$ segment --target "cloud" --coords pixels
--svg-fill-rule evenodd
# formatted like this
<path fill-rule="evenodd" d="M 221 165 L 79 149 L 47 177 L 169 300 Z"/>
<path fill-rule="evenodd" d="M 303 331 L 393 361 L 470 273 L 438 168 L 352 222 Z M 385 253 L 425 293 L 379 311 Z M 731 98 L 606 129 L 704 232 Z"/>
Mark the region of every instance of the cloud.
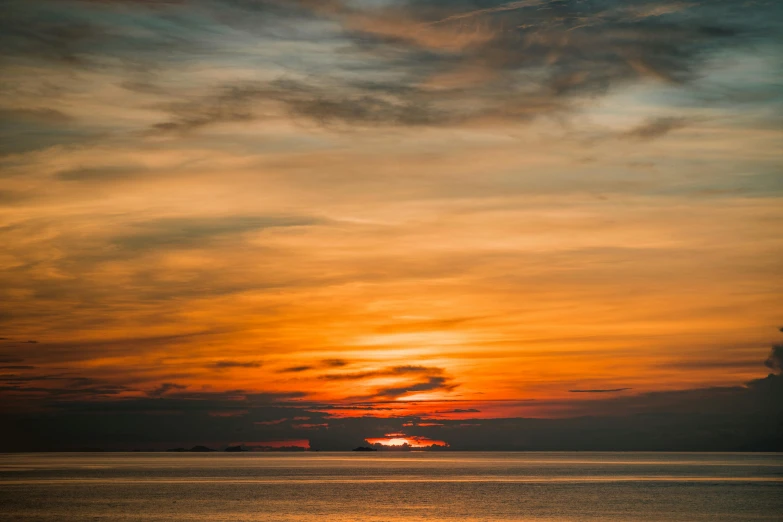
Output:
<path fill-rule="evenodd" d="M 149 391 L 148 395 L 152 397 L 160 397 L 166 394 L 171 391 L 184 390 L 188 387 L 180 384 L 166 382 L 168 383 L 163 383 L 155 389 Z"/>
<path fill-rule="evenodd" d="M 15 402 L 25 403 L 27 407 L 32 407 L 38 403 L 44 403 L 53 406 L 71 401 L 87 400 L 91 401 L 111 397 L 133 390 L 127 386 L 109 382 L 105 380 L 75 375 L 69 373 L 51 374 L 33 374 L 29 373 L 21 374 L 0 375 L 0 392 L 8 398 L 12 397 Z M 15 369 L 28 371 L 38 369 L 36 366 L 8 366 L 7 369 Z"/>
<path fill-rule="evenodd" d="M 453 390 L 457 385 L 450 383 L 448 378 L 440 376 L 431 376 L 426 381 L 398 386 L 386 387 L 376 390 L 375 396 L 382 398 L 396 398 L 413 393 L 420 392 L 437 390 L 448 391 Z"/>
<path fill-rule="evenodd" d="M 433 320 L 410 320 L 390 322 L 389 324 L 384 324 L 376 328 L 376 332 L 383 333 L 416 332 L 430 330 L 439 330 L 456 329 L 468 323 L 485 318 L 482 316 L 471 316 L 469 317 L 463 317 Z"/>
<path fill-rule="evenodd" d="M 78 0 L 83 2 L 108 5 L 115 4 L 121 5 L 123 4 L 144 6 L 153 8 L 157 6 L 166 5 L 179 5 L 186 4 L 188 0 Z"/>
<path fill-rule="evenodd" d="M 313 369 L 313 366 L 305 365 L 300 365 L 302 366 L 298 366 L 290 367 L 279 370 L 279 373 L 298 373 L 306 371 Z"/>
<path fill-rule="evenodd" d="M 338 22 L 342 30 L 341 38 L 351 42 L 371 73 L 359 80 L 349 68 L 334 67 L 329 74 L 313 74 L 312 70 L 295 71 L 268 81 L 229 82 L 209 94 L 168 104 L 171 119 L 153 125 L 153 133 L 186 133 L 216 124 L 243 123 L 279 117 L 279 111 L 326 126 L 446 126 L 498 121 L 528 121 L 536 117 L 573 111 L 587 98 L 647 77 L 674 83 L 688 83 L 711 53 L 739 42 L 741 34 L 733 27 L 718 26 L 720 18 L 696 4 L 648 1 L 633 6 L 572 2 L 485 2 L 482 9 L 469 9 L 474 3 L 427 1 L 414 3 L 391 2 L 380 8 L 335 2 L 310 2 L 288 3 L 288 16 L 303 17 L 302 9 L 309 9 L 312 16 Z M 671 117 L 627 133 L 628 138 L 651 139 L 669 132 L 682 123 Z M 241 1 L 230 5 L 246 12 L 248 17 L 258 16 L 255 8 Z M 263 12 L 275 3 L 260 3 Z M 394 75 L 378 75 L 381 70 L 393 71 Z"/>
<path fill-rule="evenodd" d="M 617 388 L 613 389 L 579 389 L 567 390 L 571 393 L 609 393 L 620 392 L 633 389 L 631 388 Z"/>
<path fill-rule="evenodd" d="M 343 359 L 326 359 L 321 362 L 323 366 L 334 368 L 338 368 L 346 366 L 350 363 Z"/>
<path fill-rule="evenodd" d="M 463 20 L 480 16 L 522 9 L 530 7 L 537 7 L 549 3 L 547 0 L 518 0 L 487 8 L 450 15 L 443 19 L 431 23 L 438 24 L 455 21 Z"/>
<path fill-rule="evenodd" d="M 179 218 L 163 218 L 134 224 L 131 228 L 132 232 L 116 236 L 112 240 L 113 244 L 125 250 L 139 251 L 162 248 L 188 248 L 199 247 L 219 238 L 272 228 L 299 227 L 321 224 L 321 220 L 310 217 L 286 216 L 250 216 L 235 215 L 231 216 Z"/>
<path fill-rule="evenodd" d="M 413 382 L 405 382 L 399 385 L 387 386 L 377 389 L 371 397 L 364 397 L 364 399 L 377 398 L 384 399 L 395 398 L 412 393 L 439 389 L 445 391 L 453 390 L 458 385 L 451 383 L 450 377 L 444 376 L 443 368 L 415 365 L 403 365 L 359 372 L 321 374 L 320 379 L 332 381 L 358 381 L 377 378 L 395 377 L 401 380 L 419 379 Z M 422 377 L 427 380 L 421 381 Z"/>
<path fill-rule="evenodd" d="M 88 360 L 93 357 L 100 357 L 125 354 L 130 350 L 134 351 L 142 348 L 155 350 L 165 347 L 169 348 L 198 339 L 202 342 L 218 333 L 213 330 L 205 330 L 166 335 L 150 335 L 138 337 L 134 336 L 115 338 L 92 340 L 60 341 L 49 341 L 40 344 L 41 350 L 28 350 L 25 354 L 24 362 L 29 364 L 54 363 L 72 367 L 75 362 Z M 2 346 L 2 350 L 17 352 L 19 348 L 15 347 L 15 343 L 7 343 Z M 27 341 L 24 344 L 37 342 Z"/>
<path fill-rule="evenodd" d="M 389 85 L 353 83 L 322 79 L 315 83 L 289 78 L 282 78 L 268 82 L 245 82 L 240 84 L 224 86 L 214 93 L 197 99 L 170 104 L 167 109 L 172 116 L 171 120 L 155 124 L 151 130 L 154 133 L 188 133 L 211 125 L 231 123 L 245 123 L 269 117 L 269 113 L 277 107 L 295 117 L 310 120 L 322 125 L 344 124 L 369 126 L 384 125 L 414 126 L 439 124 L 450 118 L 447 113 L 437 111 L 426 97 L 400 85 Z"/>
<path fill-rule="evenodd" d="M 271 426 L 281 424 L 289 420 L 288 418 L 282 418 L 280 419 L 271 420 L 263 421 L 258 421 L 254 422 L 255 425 L 264 426 Z"/>
<path fill-rule="evenodd" d="M 0 189 L 0 205 L 11 205 L 24 202 L 30 200 L 32 196 L 29 192 L 25 192 L 6 190 Z"/>
<path fill-rule="evenodd" d="M 662 117 L 651 120 L 632 129 L 623 134 L 624 137 L 639 140 L 649 140 L 661 137 L 673 131 L 684 127 L 688 124 L 688 120 L 684 118 L 672 117 Z"/>
<path fill-rule="evenodd" d="M 327 380 L 361 380 L 378 377 L 397 376 L 402 376 L 420 374 L 442 374 L 444 369 L 432 367 L 409 365 L 392 367 L 376 370 L 362 372 L 346 373 L 335 373 L 323 375 L 319 378 Z"/>
<path fill-rule="evenodd" d="M 309 423 L 303 423 L 299 424 L 292 424 L 292 428 L 297 429 L 303 429 L 307 430 L 325 428 L 329 427 L 329 423 L 321 423 L 317 424 Z"/>
<path fill-rule="evenodd" d="M 238 368 L 258 368 L 262 366 L 262 363 L 255 361 L 246 361 L 224 360 L 220 360 L 207 365 L 208 368 L 218 369 L 219 370 L 223 369 Z"/>
<path fill-rule="evenodd" d="M 0 44 L 5 51 L 3 55 L 6 59 L 15 55 L 28 56 L 49 61 L 58 62 L 74 65 L 82 61 L 82 54 L 89 54 L 91 50 L 90 44 L 104 37 L 106 33 L 93 23 L 66 15 L 59 19 L 48 18 L 36 14 L 34 9 L 24 5 L 28 2 L 11 2 L 4 6 L 5 15 L 0 23 Z"/>
<path fill-rule="evenodd" d="M 167 11 L 162 8 L 187 3 L 168 0 L 157 2 L 139 0 L 115 1 L 91 0 L 87 2 L 65 0 L 56 2 L 17 0 L 3 0 L 5 16 L 0 21 L 0 45 L 4 51 L 2 59 L 9 62 L 19 58 L 46 62 L 50 64 L 86 68 L 95 67 L 101 58 L 107 57 L 136 59 L 137 63 L 160 57 L 161 48 L 170 55 L 179 52 L 188 47 L 192 50 L 198 48 L 197 43 L 184 35 L 193 36 L 194 26 L 187 21 L 187 10 Z M 145 10 L 141 13 L 160 17 L 160 23 L 169 30 L 145 31 L 133 31 L 134 22 L 139 22 L 138 16 L 114 17 L 107 10 L 119 5 Z"/>
<path fill-rule="evenodd" d="M 327 368 L 341 368 L 348 365 L 349 363 L 342 359 L 327 359 L 320 361 L 320 364 L 300 365 L 285 368 L 278 370 L 278 373 L 298 373 L 316 369 L 320 367 Z"/>
<path fill-rule="evenodd" d="M 53 123 L 57 124 L 71 122 L 73 118 L 60 110 L 49 108 L 13 108 L 9 109 L 0 109 L 0 121 L 7 121 L 12 123 L 22 121 L 29 121 L 41 123 Z"/>
<path fill-rule="evenodd" d="M 770 354 L 764 363 L 766 367 L 774 371 L 779 372 L 783 372 L 783 345 L 773 345 Z"/>
<path fill-rule="evenodd" d="M 170 117 L 149 126 L 152 134 L 187 134 L 219 124 L 244 124 L 289 116 L 331 127 L 399 126 L 404 127 L 439 126 L 529 121 L 537 117 L 571 112 L 593 96 L 646 77 L 684 84 L 698 76 L 699 68 L 712 53 L 743 42 L 744 34 L 759 28 L 722 16 L 730 7 L 706 7 L 698 3 L 640 1 L 631 6 L 621 2 L 495 1 L 480 2 L 425 0 L 418 2 L 393 1 L 384 3 L 226 0 L 157 3 L 140 1 L 49 3 L 35 9 L 27 2 L 11 0 L 11 17 L 0 25 L 1 42 L 8 55 L 69 63 L 71 67 L 87 69 L 106 63 L 106 58 L 134 64 L 151 78 L 184 61 L 199 59 L 214 66 L 218 56 L 236 56 L 236 42 L 213 37 L 230 32 L 245 45 L 263 42 L 272 63 L 280 59 L 286 67 L 267 64 L 276 74 L 263 74 L 264 80 L 229 78 L 221 85 L 195 89 L 146 82 L 158 96 L 154 106 L 165 110 Z M 303 52 L 299 61 L 285 60 L 283 49 L 288 41 L 317 42 L 340 50 L 327 70 L 317 67 L 318 56 Z M 28 118 L 55 120 L 70 117 L 49 108 L 31 106 Z M 137 17 L 101 17 L 114 3 L 136 12 Z M 318 28 L 280 34 L 281 21 L 288 27 Z M 204 19 L 194 20 L 191 9 L 198 9 Z M 122 78 L 121 85 L 135 85 L 132 79 Z"/>
<path fill-rule="evenodd" d="M 309 439 L 312 448 L 324 450 L 349 450 L 361 444 L 364 439 L 402 432 L 415 425 L 419 437 L 448 441 L 453 450 L 503 450 L 757 450 L 780 451 L 780 421 L 783 416 L 783 377 L 773 375 L 735 387 L 694 389 L 675 392 L 659 392 L 578 402 L 570 418 L 551 419 L 499 418 L 466 423 L 467 418 L 430 422 L 410 415 L 374 417 L 370 415 L 341 418 L 337 421 L 313 403 L 298 400 L 302 393 L 246 393 L 239 390 L 220 392 L 190 392 L 166 382 L 169 393 L 148 397 L 111 398 L 116 389 L 101 390 L 102 395 L 77 395 L 75 388 L 99 390 L 96 380 L 77 377 L 66 382 L 45 410 L 32 412 L 0 411 L 0 420 L 7 429 L 0 431 L 0 450 L 63 449 L 91 445 L 104 448 L 171 447 L 172 442 L 228 444 L 240 438 L 247 440 Z M 391 392 L 417 391 L 445 384 L 440 382 L 427 382 Z M 13 386 L 0 387 L 0 393 L 7 394 Z M 325 424 L 329 424 L 329 430 L 312 430 Z M 474 408 L 466 408 L 460 413 L 476 413 Z"/>
<path fill-rule="evenodd" d="M 107 166 L 105 167 L 93 167 L 72 169 L 61 171 L 55 174 L 56 178 L 62 181 L 83 182 L 117 181 L 122 180 L 131 179 L 146 173 L 146 168 L 135 166 Z"/>

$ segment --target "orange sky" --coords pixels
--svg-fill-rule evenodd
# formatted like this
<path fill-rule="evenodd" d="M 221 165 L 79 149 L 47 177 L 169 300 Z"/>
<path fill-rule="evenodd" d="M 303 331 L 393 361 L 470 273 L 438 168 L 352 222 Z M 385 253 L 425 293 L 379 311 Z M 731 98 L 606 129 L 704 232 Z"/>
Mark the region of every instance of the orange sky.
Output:
<path fill-rule="evenodd" d="M 99 400 L 226 392 L 275 394 L 337 417 L 415 415 L 430 419 L 569 416 L 585 400 L 658 391 L 739 385 L 767 373 L 764 363 L 783 311 L 781 183 L 783 130 L 768 117 L 779 106 L 780 50 L 774 41 L 758 40 L 756 49 L 693 32 L 688 17 L 722 17 L 700 2 L 594 13 L 575 29 L 516 2 L 476 11 L 458 7 L 429 11 L 391 2 L 267 3 L 298 6 L 290 35 L 248 26 L 233 7 L 219 17 L 196 1 L 153 8 L 132 2 L 86 2 L 66 13 L 65 25 L 82 19 L 108 30 L 107 42 L 80 40 L 42 51 L 20 36 L 17 53 L 3 63 L 2 114 L 10 121 L 0 159 L 0 374 L 22 385 L 2 392 L 24 410 L 48 395 L 47 389 L 72 389 L 80 399 Z M 664 47 L 648 48 L 647 25 L 671 35 Z M 510 43 L 505 32 L 524 15 L 534 22 Z M 92 391 L 73 384 L 76 378 L 114 388 Z M 25 8 L 17 7 L 18 23 L 33 23 Z M 615 33 L 612 24 L 633 24 L 631 33 Z M 713 101 L 716 92 L 733 92 L 737 99 Z M 198 42 L 180 49 L 169 36 Z M 363 48 L 357 33 L 376 43 Z M 54 17 L 61 7 L 44 3 Z M 596 50 L 585 59 L 578 49 Z"/>

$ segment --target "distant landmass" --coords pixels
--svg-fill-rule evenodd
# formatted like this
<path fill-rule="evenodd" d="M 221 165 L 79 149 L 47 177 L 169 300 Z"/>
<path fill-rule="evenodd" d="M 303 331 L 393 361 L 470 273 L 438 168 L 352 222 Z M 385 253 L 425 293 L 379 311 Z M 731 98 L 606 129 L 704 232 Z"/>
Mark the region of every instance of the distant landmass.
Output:
<path fill-rule="evenodd" d="M 355 448 L 351 451 L 360 452 L 373 452 L 378 451 L 377 449 L 369 447 L 364 446 L 360 446 L 360 447 Z"/>
<path fill-rule="evenodd" d="M 168 452 L 193 452 L 200 453 L 213 452 L 217 452 L 217 450 L 204 446 L 198 445 L 189 449 L 181 448 L 174 448 L 165 450 Z"/>

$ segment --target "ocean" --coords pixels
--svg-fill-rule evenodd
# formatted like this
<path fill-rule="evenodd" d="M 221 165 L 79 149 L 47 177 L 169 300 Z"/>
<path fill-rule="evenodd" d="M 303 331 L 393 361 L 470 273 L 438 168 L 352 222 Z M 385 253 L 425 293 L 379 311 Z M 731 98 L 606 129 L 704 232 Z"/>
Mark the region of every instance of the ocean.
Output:
<path fill-rule="evenodd" d="M 0 520 L 5 521 L 311 521 L 586 521 L 614 521 L 783 520 L 783 454 L 629 453 L 420 452 L 308 453 L 179 454 L 165 453 L 74 453 L 0 454 Z"/>

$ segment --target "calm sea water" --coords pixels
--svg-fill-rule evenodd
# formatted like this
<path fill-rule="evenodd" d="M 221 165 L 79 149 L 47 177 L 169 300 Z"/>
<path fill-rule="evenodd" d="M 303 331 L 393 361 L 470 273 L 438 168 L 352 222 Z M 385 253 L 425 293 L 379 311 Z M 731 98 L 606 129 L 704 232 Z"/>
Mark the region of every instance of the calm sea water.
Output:
<path fill-rule="evenodd" d="M 616 521 L 783 520 L 783 454 L 616 453 L 411 453 L 201 454 L 0 454 L 0 521 L 84 521 L 91 520 L 198 521 L 343 521 L 550 520 L 554 521 L 587 520 Z"/>

